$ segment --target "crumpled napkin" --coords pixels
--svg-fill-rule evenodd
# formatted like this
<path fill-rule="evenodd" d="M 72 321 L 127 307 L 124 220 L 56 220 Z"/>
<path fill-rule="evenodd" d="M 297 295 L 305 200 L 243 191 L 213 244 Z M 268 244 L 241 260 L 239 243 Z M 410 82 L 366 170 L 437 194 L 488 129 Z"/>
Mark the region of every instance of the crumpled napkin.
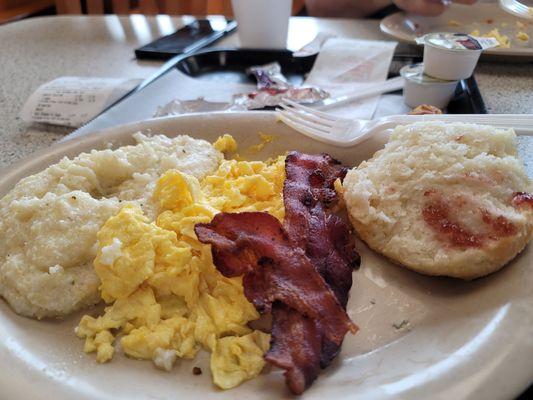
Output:
<path fill-rule="evenodd" d="M 335 97 L 353 93 L 370 82 L 380 82 L 386 79 L 394 51 L 397 43 L 389 41 L 375 41 L 330 37 L 326 37 L 324 42 L 324 34 L 319 42 L 322 46 L 313 67 L 304 84 L 321 88 L 330 93 L 331 97 Z M 405 112 L 405 107 L 400 96 L 390 96 L 387 101 L 380 103 L 380 96 L 375 96 L 332 109 L 327 112 L 340 116 L 352 118 L 372 119 L 379 104 L 383 104 L 387 107 L 382 111 L 387 115 Z M 211 109 L 214 105 L 206 103 L 207 98 L 196 102 L 188 103 L 188 107 L 184 107 L 184 100 L 190 100 L 191 96 L 182 96 L 159 108 L 154 116 L 174 115 L 186 112 L 203 111 Z M 223 91 L 227 97 L 228 105 L 220 103 L 215 106 L 218 110 L 234 111 L 243 109 L 239 105 L 231 103 L 242 91 L 234 91 L 244 88 L 236 86 L 232 87 L 220 84 L 218 90 Z M 204 97 L 202 85 L 206 86 L 205 96 L 210 94 L 208 90 L 213 90 L 205 81 L 197 80 L 194 91 Z M 189 78 L 185 80 L 191 81 L 195 79 Z M 396 110 L 394 104 L 399 105 Z"/>

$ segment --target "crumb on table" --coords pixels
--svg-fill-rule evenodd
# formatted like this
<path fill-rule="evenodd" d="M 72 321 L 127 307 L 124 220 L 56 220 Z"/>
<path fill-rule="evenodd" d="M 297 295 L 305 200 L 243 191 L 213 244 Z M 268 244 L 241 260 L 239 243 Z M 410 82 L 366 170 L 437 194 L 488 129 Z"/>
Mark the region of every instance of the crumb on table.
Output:
<path fill-rule="evenodd" d="M 448 26 L 453 27 L 457 27 L 461 26 L 461 23 L 459 21 L 455 20 L 449 20 L 448 22 Z"/>
<path fill-rule="evenodd" d="M 516 34 L 516 38 L 522 41 L 528 41 L 529 39 L 529 35 L 525 32 L 524 32 L 521 31 Z"/>

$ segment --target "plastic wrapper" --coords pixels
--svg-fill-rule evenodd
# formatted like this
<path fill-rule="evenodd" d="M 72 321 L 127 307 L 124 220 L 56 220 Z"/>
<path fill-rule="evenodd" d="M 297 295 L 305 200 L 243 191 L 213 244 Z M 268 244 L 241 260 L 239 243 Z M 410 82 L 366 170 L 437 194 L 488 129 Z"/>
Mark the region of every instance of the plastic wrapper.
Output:
<path fill-rule="evenodd" d="M 280 104 L 283 99 L 289 99 L 299 103 L 308 104 L 317 102 L 325 98 L 330 97 L 328 93 L 318 88 L 312 87 L 303 87 L 299 88 L 293 88 L 283 91 L 267 89 L 250 93 L 235 96 L 234 100 L 236 105 L 241 105 L 248 109 L 257 109 L 267 107 L 274 107 Z"/>
<path fill-rule="evenodd" d="M 246 72 L 248 74 L 254 75 L 257 80 L 257 88 L 260 90 L 268 89 L 271 90 L 277 90 L 281 91 L 291 88 L 291 84 L 287 81 L 286 77 L 282 73 L 280 64 L 276 62 L 271 63 L 259 66 L 254 66 L 247 69 Z"/>
<path fill-rule="evenodd" d="M 235 104 L 235 101 L 227 102 L 215 102 L 206 100 L 202 97 L 194 100 L 181 100 L 175 99 L 161 107 L 159 107 L 153 117 L 162 117 L 172 115 L 177 115 L 191 113 L 202 112 L 225 111 L 242 111 L 247 109 L 244 105 Z"/>
<path fill-rule="evenodd" d="M 154 116 L 158 117 L 198 112 L 223 111 L 238 111 L 250 109 L 260 109 L 266 107 L 274 107 L 280 104 L 283 99 L 289 99 L 299 103 L 309 104 L 317 102 L 329 97 L 329 93 L 321 89 L 317 86 L 305 85 L 300 87 L 292 85 L 281 72 L 281 66 L 277 62 L 264 65 L 250 67 L 246 72 L 254 76 L 257 80 L 257 90 L 247 93 L 234 94 L 229 102 L 217 102 L 207 101 L 202 97 L 192 100 L 174 100 L 159 108 Z"/>
<path fill-rule="evenodd" d="M 292 85 L 281 72 L 281 68 L 278 62 L 274 62 L 266 65 L 250 67 L 247 71 L 249 74 L 253 74 L 257 80 L 257 91 L 234 96 L 234 104 L 238 106 L 242 106 L 248 109 L 257 109 L 267 107 L 273 107 L 279 105 L 282 99 L 289 99 L 299 103 L 303 103 L 308 104 L 317 102 L 329 97 L 329 93 L 319 87 L 306 85 L 299 87 Z"/>

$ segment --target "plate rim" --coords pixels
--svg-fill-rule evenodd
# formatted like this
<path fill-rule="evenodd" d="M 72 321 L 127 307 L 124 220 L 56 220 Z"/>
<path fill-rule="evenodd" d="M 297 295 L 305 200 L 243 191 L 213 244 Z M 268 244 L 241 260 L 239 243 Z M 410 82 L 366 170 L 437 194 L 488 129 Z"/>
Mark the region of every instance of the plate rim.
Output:
<path fill-rule="evenodd" d="M 208 113 L 200 113 L 159 118 L 152 118 L 144 120 L 112 127 L 92 132 L 88 134 L 70 138 L 66 138 L 61 142 L 57 142 L 48 148 L 42 149 L 26 157 L 7 167 L 0 170 L 0 187 L 4 186 L 6 181 L 10 179 L 15 175 L 17 170 L 22 167 L 27 168 L 27 165 L 35 165 L 58 157 L 62 157 L 65 153 L 80 146 L 101 146 L 116 139 L 120 136 L 124 136 L 124 131 L 128 131 L 132 132 L 149 129 L 146 125 L 154 124 L 154 120 L 158 122 L 165 121 L 170 124 L 185 118 L 198 118 L 207 117 L 216 119 L 220 117 L 237 120 L 243 117 L 254 119 L 255 118 L 277 122 L 277 120 L 274 112 L 255 111 L 257 112 L 242 112 L 228 113 L 224 112 Z M 507 389 L 506 394 L 518 394 L 523 391 L 526 387 L 516 387 Z M 66 395 L 73 392 L 71 387 L 64 386 Z M 74 392 L 81 398 L 86 398 L 85 393 Z M 9 378 L 5 377 L 0 377 L 0 381 L 9 382 Z M 19 385 L 21 389 L 25 385 Z M 20 395 L 25 395 L 21 391 Z M 7 175 L 3 174 L 7 171 Z M 506 360 L 508 364 L 511 362 Z"/>

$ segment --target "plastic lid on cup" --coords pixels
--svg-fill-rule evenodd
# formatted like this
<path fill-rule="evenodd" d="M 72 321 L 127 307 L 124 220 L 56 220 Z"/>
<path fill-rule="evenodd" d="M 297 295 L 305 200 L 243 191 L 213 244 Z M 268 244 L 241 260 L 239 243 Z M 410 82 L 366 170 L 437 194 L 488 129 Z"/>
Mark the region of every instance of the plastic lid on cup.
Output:
<path fill-rule="evenodd" d="M 417 64 L 407 65 L 401 68 L 400 75 L 406 79 L 422 84 L 447 84 L 453 81 L 444 80 L 432 77 L 424 74 L 424 66 L 422 62 Z"/>
<path fill-rule="evenodd" d="M 483 37 L 475 37 L 468 34 L 444 32 L 437 33 L 430 33 L 416 39 L 417 44 L 423 44 L 454 51 L 480 51 L 498 46 L 499 42 L 495 38 Z"/>

